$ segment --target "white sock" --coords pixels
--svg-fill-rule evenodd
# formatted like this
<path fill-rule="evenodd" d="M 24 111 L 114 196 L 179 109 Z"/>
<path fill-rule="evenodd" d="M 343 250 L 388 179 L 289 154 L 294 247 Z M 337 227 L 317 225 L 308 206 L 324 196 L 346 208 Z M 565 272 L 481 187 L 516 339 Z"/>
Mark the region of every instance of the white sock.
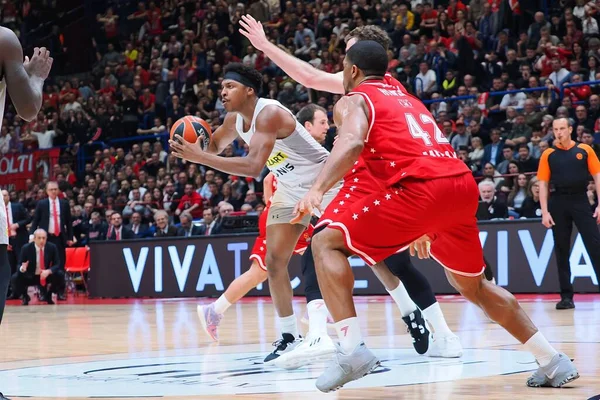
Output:
<path fill-rule="evenodd" d="M 340 346 L 343 354 L 351 354 L 359 344 L 363 342 L 363 340 L 360 329 L 359 321 L 357 317 L 353 317 L 340 321 L 335 324 L 335 328 L 338 335 L 340 342 Z"/>
<path fill-rule="evenodd" d="M 403 283 L 400 280 L 398 287 L 388 292 L 395 302 L 399 308 L 403 318 L 409 315 L 417 309 L 417 306 L 409 296 Z"/>
<path fill-rule="evenodd" d="M 558 353 L 547 340 L 542 333 L 538 331 L 524 344 L 526 350 L 532 353 L 538 362 L 541 367 L 548 365 L 554 356 Z"/>
<path fill-rule="evenodd" d="M 450 329 L 447 324 L 440 306 L 438 301 L 430 306 L 426 309 L 422 311 L 427 321 L 433 328 L 435 337 L 443 337 L 453 335 L 453 333 Z"/>
<path fill-rule="evenodd" d="M 281 334 L 286 333 L 293 334 L 294 338 L 298 338 L 299 336 L 296 317 L 293 313 L 292 315 L 285 317 L 278 317 Z"/>
<path fill-rule="evenodd" d="M 317 300 L 313 300 L 307 304 L 308 317 L 309 321 L 309 334 L 311 338 L 315 338 L 320 336 L 327 335 L 327 328 L 328 310 L 323 299 L 319 299 Z"/>
<path fill-rule="evenodd" d="M 223 294 L 215 301 L 214 306 L 216 312 L 220 314 L 223 314 L 231 305 L 231 304 L 226 298 L 224 294 Z"/>

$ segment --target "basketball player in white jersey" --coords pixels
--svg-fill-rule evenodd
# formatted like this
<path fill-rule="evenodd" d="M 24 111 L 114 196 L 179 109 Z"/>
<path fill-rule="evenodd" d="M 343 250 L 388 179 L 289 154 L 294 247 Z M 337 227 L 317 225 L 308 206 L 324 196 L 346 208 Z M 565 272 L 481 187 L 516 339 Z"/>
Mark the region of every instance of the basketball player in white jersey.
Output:
<path fill-rule="evenodd" d="M 412 264 L 407 250 L 390 257 L 383 262 L 373 265 L 373 271 L 397 304 L 413 339 L 413 346 L 418 353 L 433 357 L 453 358 L 462 356 L 462 347 L 459 339 L 449 328 L 427 280 Z M 240 33 L 249 39 L 254 47 L 262 51 L 292 78 L 308 88 L 338 94 L 344 94 L 342 71 L 335 74 L 320 70 L 284 51 L 269 41 L 264 32 L 262 24 L 249 15 L 242 16 Z M 386 32 L 375 26 L 365 26 L 354 30 L 345 39 L 347 44 L 346 51 L 356 42 L 362 40 L 375 40 L 387 49 L 390 40 Z M 421 313 L 421 309 L 427 321 L 434 331 L 432 343 L 429 339 L 429 333 Z M 312 248 L 309 246 L 303 258 L 312 260 Z"/>
<path fill-rule="evenodd" d="M 0 27 L 0 129 L 2 124 L 7 90 L 19 116 L 26 121 L 31 121 L 36 117 L 42 105 L 43 89 L 43 84 L 50 71 L 53 60 L 45 48 L 35 48 L 31 60 L 27 57 L 23 61 L 23 51 L 20 43 L 14 32 L 4 27 Z M 7 222 L 6 208 L 2 196 L 0 196 L 0 324 L 3 316 L 11 272 L 7 254 L 9 229 Z M 0 392 L 0 400 L 6 399 Z"/>
<path fill-rule="evenodd" d="M 296 223 L 291 223 L 295 218 L 293 211 L 296 203 L 310 188 L 315 178 L 319 173 L 329 154 L 306 130 L 289 110 L 275 100 L 259 98 L 257 94 L 262 82 L 262 76 L 258 71 L 239 63 L 231 63 L 226 66 L 222 87 L 222 101 L 227 114 L 223 123 L 213 134 L 210 144 L 204 150 L 200 146 L 201 137 L 196 143 L 188 143 L 177 135 L 170 143 L 173 154 L 178 157 L 234 175 L 257 177 L 266 165 L 278 180 L 278 187 L 272 200 L 267 222 L 267 253 L 266 258 L 270 291 L 279 319 L 282 338 L 274 343 L 275 350 L 265 358 L 265 363 L 272 362 L 282 354 L 290 351 L 302 342 L 292 306 L 292 291 L 287 267 L 295 246 L 300 236 L 310 223 L 311 215 L 306 215 Z M 245 157 L 228 158 L 217 156 L 239 135 L 249 146 L 249 154 Z M 324 196 L 324 203 L 329 204 L 341 186 L 341 182 Z"/>
<path fill-rule="evenodd" d="M 218 327 L 226 310 L 255 287 L 266 280 L 268 268 L 266 264 L 264 250 L 264 238 L 262 233 L 256 239 L 261 247 L 254 246 L 250 258 L 252 262 L 251 267 L 243 274 L 234 280 L 216 301 L 206 306 L 198 306 L 198 315 L 204 330 L 213 340 L 218 341 Z M 285 360 L 287 353 L 274 361 L 274 365 L 286 367 L 306 365 L 311 362 L 319 360 L 318 354 L 331 355 L 335 350 L 333 340 L 327 335 L 327 325 L 328 313 L 319 291 L 317 299 L 311 300 L 307 294 L 307 303 L 309 331 L 302 345 L 295 349 L 299 349 L 314 341 L 317 344 L 304 349 L 292 360 Z M 329 129 L 329 124 L 325 110 L 311 103 L 298 112 L 297 118 L 313 138 L 319 142 L 323 142 Z M 269 173 L 263 181 L 263 197 L 268 205 L 275 189 L 273 183 L 274 179 L 273 173 Z M 295 248 L 294 253 L 302 255 L 307 245 L 306 240 L 301 240 Z M 262 221 L 264 214 L 259 221 L 260 229 L 263 233 Z M 309 229 L 303 236 L 310 234 Z M 310 291 L 307 283 L 306 292 Z M 268 212 L 267 208 L 264 212 Z"/>

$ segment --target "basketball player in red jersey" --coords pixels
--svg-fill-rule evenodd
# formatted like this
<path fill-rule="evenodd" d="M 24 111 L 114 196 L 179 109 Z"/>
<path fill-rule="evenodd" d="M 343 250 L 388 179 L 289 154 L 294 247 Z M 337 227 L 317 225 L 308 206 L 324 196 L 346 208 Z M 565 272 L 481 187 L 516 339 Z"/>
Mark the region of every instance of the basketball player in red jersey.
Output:
<path fill-rule="evenodd" d="M 461 357 L 462 347 L 459 338 L 451 331 L 446 322 L 441 309 L 426 278 L 411 262 L 409 254 L 405 251 L 391 256 L 383 262 L 373 266 L 373 270 L 397 305 L 413 339 L 413 346 L 418 353 L 433 357 Z M 242 19 L 240 32 L 250 40 L 255 47 L 261 50 L 291 77 L 307 87 L 333 93 L 344 94 L 342 72 L 333 74 L 314 68 L 307 63 L 289 54 L 269 42 L 260 23 L 247 14 Z M 374 183 L 364 163 L 360 162 L 344 177 L 343 196 L 368 192 Z M 375 40 L 387 49 L 391 41 L 386 32 L 375 26 L 369 25 L 354 29 L 346 38 L 346 51 L 360 40 Z M 307 286 L 315 273 L 311 246 L 303 256 L 303 267 L 308 273 Z M 336 208 L 329 208 L 328 213 L 341 212 L 352 204 L 351 199 L 346 198 L 337 203 Z M 405 88 L 387 73 L 385 77 L 387 83 L 397 86 L 405 93 Z M 319 229 L 323 227 L 332 219 L 325 215 L 320 221 Z M 429 339 L 430 334 L 425 319 L 434 330 L 433 341 Z"/>
<path fill-rule="evenodd" d="M 340 138 L 312 188 L 298 204 L 296 210 L 301 214 L 320 208 L 322 194 L 354 166 L 360 156 L 379 184 L 370 194 L 359 196 L 349 209 L 334 216 L 328 227 L 315 235 L 312 242 L 318 277 L 325 301 L 333 317 L 340 342 L 340 351 L 334 361 L 317 380 L 317 387 L 324 392 L 332 391 L 369 373 L 379 365 L 379 360 L 364 344 L 352 298 L 353 278 L 347 259 L 349 254 L 357 254 L 371 266 L 401 249 L 411 246 L 423 255 L 430 254 L 425 243 L 431 242 L 430 256 L 443 265 L 450 283 L 470 301 L 476 304 L 524 345 L 535 357 L 540 367 L 527 381 L 527 385 L 560 387 L 578 378 L 579 373 L 569 358 L 552 347 L 524 312 L 512 294 L 482 278 L 484 263 L 475 216 L 478 203 L 478 188 L 468 168 L 459 160 L 428 110 L 418 99 L 385 82 L 384 77 L 387 67 L 386 50 L 375 41 L 361 41 L 351 46 L 344 60 L 344 84 L 346 95 L 335 105 L 334 116 Z M 452 204 L 452 208 L 443 208 L 440 204 Z M 328 207 L 335 207 L 337 199 Z"/>

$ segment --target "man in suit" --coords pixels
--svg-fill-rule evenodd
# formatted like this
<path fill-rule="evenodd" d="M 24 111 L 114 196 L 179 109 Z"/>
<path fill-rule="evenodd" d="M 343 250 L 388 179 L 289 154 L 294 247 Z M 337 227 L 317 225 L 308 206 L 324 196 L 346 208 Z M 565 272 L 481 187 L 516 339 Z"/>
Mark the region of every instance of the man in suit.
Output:
<path fill-rule="evenodd" d="M 92 212 L 89 226 L 88 231 L 88 242 L 95 241 L 102 241 L 106 239 L 107 232 L 108 228 L 105 222 L 101 220 L 100 212 Z"/>
<path fill-rule="evenodd" d="M 42 229 L 47 232 L 48 241 L 57 247 L 62 265 L 64 265 L 66 257 L 65 247 L 73 244 L 73 236 L 71 216 L 69 204 L 66 200 L 58 198 L 59 190 L 57 182 L 52 181 L 47 183 L 46 188 L 48 198 L 38 202 L 35 211 L 30 231 L 30 235 L 38 229 Z"/>
<path fill-rule="evenodd" d="M 148 236 L 148 232 L 149 228 L 147 224 L 142 224 L 142 217 L 140 213 L 134 212 L 131 216 L 130 220 L 130 224 L 125 225 L 125 227 L 133 232 L 136 238 L 143 238 Z"/>
<path fill-rule="evenodd" d="M 193 217 L 189 212 L 185 211 L 180 214 L 180 219 L 181 225 L 178 232 L 178 236 L 184 237 L 197 236 L 201 236 L 201 227 L 193 224 Z"/>
<path fill-rule="evenodd" d="M 177 237 L 178 229 L 174 226 L 169 224 L 168 216 L 167 212 L 163 210 L 158 210 L 154 215 L 155 222 L 156 224 L 154 237 Z"/>
<path fill-rule="evenodd" d="M 28 241 L 28 233 L 26 227 L 31 221 L 31 219 L 22 204 L 10 202 L 10 197 L 7 190 L 2 190 L 2 194 L 5 206 L 5 210 L 7 215 L 8 228 L 9 232 L 9 252 L 8 250 L 9 261 L 11 268 L 11 275 L 17 271 L 18 260 L 21 249 Z M 14 298 L 12 295 L 8 297 Z"/>
<path fill-rule="evenodd" d="M 111 220 L 112 228 L 106 240 L 113 240 L 134 239 L 135 235 L 132 231 L 123 226 L 121 214 L 116 212 L 111 215 Z"/>
<path fill-rule="evenodd" d="M 485 220 L 504 219 L 508 218 L 508 209 L 505 203 L 498 199 L 495 195 L 495 184 L 490 180 L 485 179 L 478 184 L 482 205 L 480 205 L 481 210 L 478 210 L 478 214 L 477 216 L 478 220 Z"/>
<path fill-rule="evenodd" d="M 219 206 L 218 211 L 218 215 L 214 222 L 210 231 L 210 235 L 217 235 L 222 233 L 222 226 L 224 218 L 228 216 L 234 209 L 232 205 L 226 202 L 222 202 Z"/>
<path fill-rule="evenodd" d="M 484 154 L 483 158 L 481 162 L 482 169 L 484 165 L 489 162 L 497 168 L 500 163 L 504 160 L 503 151 L 503 142 L 501 141 L 501 137 L 500 130 L 496 129 L 491 129 L 490 135 L 491 143 L 484 147 Z"/>
<path fill-rule="evenodd" d="M 203 217 L 204 225 L 200 226 L 200 235 L 203 236 L 208 236 L 211 234 L 214 227 L 216 223 L 213 212 L 212 208 L 208 208 L 203 210 Z"/>
<path fill-rule="evenodd" d="M 22 301 L 22 305 L 28 305 L 30 298 L 27 294 L 27 288 L 32 285 L 41 285 L 47 304 L 54 304 L 52 297 L 52 293 L 58 294 L 64 292 L 65 282 L 65 277 L 64 266 L 60 259 L 58 249 L 54 244 L 49 242 L 47 233 L 42 229 L 37 229 L 34 233 L 33 243 L 29 243 L 22 247 L 20 258 L 21 268 L 12 275 L 12 285 L 14 293 L 18 297 L 23 296 Z"/>

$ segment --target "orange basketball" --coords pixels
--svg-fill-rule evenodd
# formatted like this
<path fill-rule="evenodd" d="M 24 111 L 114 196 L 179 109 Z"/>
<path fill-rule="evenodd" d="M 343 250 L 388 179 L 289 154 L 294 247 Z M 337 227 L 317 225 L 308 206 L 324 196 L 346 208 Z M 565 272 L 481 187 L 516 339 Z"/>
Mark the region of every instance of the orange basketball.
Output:
<path fill-rule="evenodd" d="M 176 121 L 173 125 L 170 131 L 170 136 L 173 140 L 174 135 L 178 135 L 188 142 L 195 143 L 198 137 L 202 136 L 204 139 L 199 143 L 203 149 L 210 144 L 212 132 L 210 125 L 204 120 L 198 117 L 192 116 L 185 116 Z"/>

